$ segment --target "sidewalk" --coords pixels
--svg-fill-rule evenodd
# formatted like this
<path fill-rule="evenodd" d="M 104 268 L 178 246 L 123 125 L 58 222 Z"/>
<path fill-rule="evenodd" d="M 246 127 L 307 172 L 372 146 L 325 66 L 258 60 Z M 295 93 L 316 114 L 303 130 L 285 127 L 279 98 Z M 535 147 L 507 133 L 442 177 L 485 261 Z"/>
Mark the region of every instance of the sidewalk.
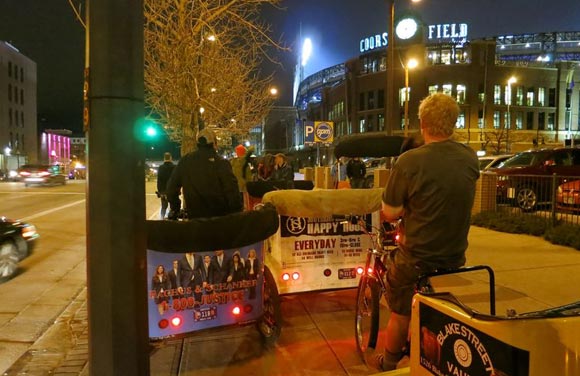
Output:
<path fill-rule="evenodd" d="M 469 237 L 470 245 L 467 253 L 468 265 L 483 264 L 491 265 L 496 274 L 496 299 L 498 315 L 504 315 L 507 309 L 515 309 L 517 313 L 539 310 L 580 300 L 577 290 L 569 286 L 580 286 L 580 252 L 568 247 L 556 246 L 536 237 L 501 233 L 472 226 Z M 73 300 L 55 322 L 4 375 L 88 375 L 88 330 L 85 287 Z M 481 276 L 454 279 L 445 287 L 457 294 L 463 302 L 482 312 L 487 310 L 488 304 L 485 279 Z M 333 348 L 328 351 L 313 347 L 305 342 L 299 342 L 301 348 L 283 348 L 288 344 L 279 344 L 282 349 L 272 356 L 275 358 L 263 362 L 274 362 L 274 368 L 278 365 L 276 357 L 285 355 L 291 359 L 299 355 L 291 351 L 296 351 L 301 355 L 306 353 L 315 354 L 321 367 L 328 361 L 323 354 L 331 353 L 340 357 L 347 356 L 349 343 L 343 345 L 339 351 Z M 177 370 L 166 373 L 159 370 L 175 369 L 176 349 L 166 345 L 151 355 L 151 375 L 178 374 Z M 184 352 L 187 357 L 180 362 L 185 364 L 198 362 L 203 356 L 195 342 L 204 342 L 199 338 L 193 338 L 184 344 L 184 348 L 198 349 Z M 225 359 L 219 369 L 227 372 L 229 365 L 241 361 L 227 351 L 218 349 L 219 353 L 232 358 Z M 372 374 L 363 365 L 359 367 L 351 365 L 343 374 L 352 375 Z M 329 331 L 352 331 L 352 318 L 345 311 L 344 329 L 337 326 Z M 292 322 L 289 328 L 284 327 L 288 336 L 292 333 Z M 217 371 L 208 366 L 207 375 Z M 320 332 L 325 335 L 320 328 L 315 328 L 314 332 Z M 334 313 L 323 320 L 338 316 Z M 257 368 L 256 372 L 266 372 Z M 183 372 L 179 375 L 193 373 Z"/>

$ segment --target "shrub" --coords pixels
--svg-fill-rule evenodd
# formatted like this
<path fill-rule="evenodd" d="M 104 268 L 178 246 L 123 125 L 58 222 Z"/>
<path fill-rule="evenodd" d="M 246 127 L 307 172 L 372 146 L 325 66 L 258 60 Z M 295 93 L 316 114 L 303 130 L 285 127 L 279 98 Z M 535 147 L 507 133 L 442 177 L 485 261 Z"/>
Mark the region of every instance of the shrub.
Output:
<path fill-rule="evenodd" d="M 533 215 L 511 215 L 507 213 L 491 212 L 482 212 L 472 216 L 471 221 L 472 225 L 483 227 L 498 231 L 510 233 L 523 234 L 527 234 L 537 236 L 542 236 L 548 241 L 554 244 L 569 246 L 574 248 L 580 250 L 580 231 L 578 231 L 578 226 L 567 224 L 560 224 L 554 227 L 549 226 L 548 221 L 544 218 L 537 217 Z"/>

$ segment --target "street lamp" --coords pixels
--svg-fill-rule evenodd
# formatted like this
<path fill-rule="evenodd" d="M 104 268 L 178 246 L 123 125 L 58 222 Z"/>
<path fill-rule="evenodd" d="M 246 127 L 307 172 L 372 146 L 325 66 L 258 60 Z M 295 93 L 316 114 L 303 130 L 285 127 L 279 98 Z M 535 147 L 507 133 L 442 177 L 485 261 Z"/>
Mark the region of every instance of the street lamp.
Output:
<path fill-rule="evenodd" d="M 387 76 L 386 99 L 386 113 L 385 126 L 387 134 L 390 135 L 392 131 L 391 126 L 395 111 L 394 78 L 394 69 L 395 37 L 394 27 L 395 19 L 395 0 L 389 0 L 390 15 L 390 19 L 388 31 L 387 58 L 387 65 L 386 70 Z M 413 2 L 418 2 L 422 0 L 410 0 Z"/>
<path fill-rule="evenodd" d="M 404 136 L 406 137 L 408 136 L 409 122 L 408 110 L 409 100 L 409 90 L 410 92 L 409 83 L 409 70 L 418 67 L 418 62 L 415 58 L 410 58 L 404 66 L 405 76 L 405 92 L 404 115 Z"/>
<path fill-rule="evenodd" d="M 507 84 L 507 99 L 506 128 L 506 152 L 510 152 L 509 136 L 509 132 L 511 127 L 511 116 L 510 109 L 512 98 L 511 86 L 512 84 L 517 82 L 517 79 L 513 76 L 508 79 Z"/>

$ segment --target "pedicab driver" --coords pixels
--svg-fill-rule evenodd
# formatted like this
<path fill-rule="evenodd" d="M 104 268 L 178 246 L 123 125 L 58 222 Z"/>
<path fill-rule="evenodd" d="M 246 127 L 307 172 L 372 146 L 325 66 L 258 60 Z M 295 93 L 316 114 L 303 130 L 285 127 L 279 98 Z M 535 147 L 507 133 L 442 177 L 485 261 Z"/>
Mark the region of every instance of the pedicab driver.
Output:
<path fill-rule="evenodd" d="M 394 166 L 382 197 L 382 210 L 387 219 L 394 220 L 402 217 L 400 245 L 387 272 L 387 300 L 392 313 L 388 322 L 386 346 L 385 351 L 375 357 L 377 367 L 385 371 L 395 369 L 408 336 L 414 285 L 418 276 L 438 268 L 453 268 L 462 266 L 465 262 L 465 253 L 468 244 L 467 237 L 470 224 L 470 216 L 474 198 L 476 181 L 479 177 L 478 160 L 475 151 L 465 145 L 452 140 L 460 108 L 453 98 L 440 92 L 425 98 L 419 106 L 420 129 L 426 144 L 401 154 Z"/>
<path fill-rule="evenodd" d="M 182 189 L 188 218 L 195 218 L 221 216 L 242 211 L 242 200 L 239 194 L 238 183 L 229 162 L 217 154 L 217 139 L 215 134 L 211 129 L 205 128 L 197 134 L 197 150 L 182 157 L 173 172 L 167 184 L 167 194 L 171 209 L 170 219 L 174 219 L 180 208 L 179 194 Z"/>

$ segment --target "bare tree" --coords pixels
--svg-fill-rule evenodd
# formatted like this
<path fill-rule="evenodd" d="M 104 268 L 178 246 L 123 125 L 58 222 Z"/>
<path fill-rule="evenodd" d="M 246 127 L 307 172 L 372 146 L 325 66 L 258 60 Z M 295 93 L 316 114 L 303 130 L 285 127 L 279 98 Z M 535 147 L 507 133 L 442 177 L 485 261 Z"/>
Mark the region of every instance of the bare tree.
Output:
<path fill-rule="evenodd" d="M 267 92 L 271 83 L 271 77 L 260 78 L 259 66 L 263 59 L 274 60 L 269 53 L 273 48 L 283 49 L 282 45 L 268 36 L 271 32 L 269 26 L 259 20 L 260 10 L 263 5 L 279 6 L 280 0 L 145 0 L 145 70 L 146 102 L 153 116 L 172 140 L 181 143 L 182 155 L 194 149 L 195 136 L 200 126 L 212 126 L 219 130 L 222 136 L 243 135 L 259 123 L 272 104 L 272 99 Z"/>

